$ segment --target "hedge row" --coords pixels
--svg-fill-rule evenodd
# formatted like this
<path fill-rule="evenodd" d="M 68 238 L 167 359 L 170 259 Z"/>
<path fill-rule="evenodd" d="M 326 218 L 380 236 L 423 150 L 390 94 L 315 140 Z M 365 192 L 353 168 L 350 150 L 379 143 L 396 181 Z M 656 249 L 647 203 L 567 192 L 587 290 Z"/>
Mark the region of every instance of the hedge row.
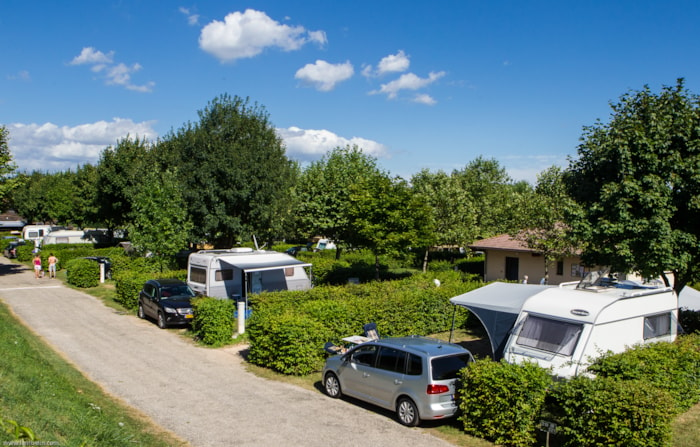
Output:
<path fill-rule="evenodd" d="M 233 318 L 234 310 L 234 302 L 231 300 L 225 300 L 208 297 L 203 297 L 192 300 L 192 305 L 194 316 L 192 324 L 192 329 L 196 337 L 205 344 L 212 346 L 220 346 L 225 344 L 231 340 L 233 334 L 234 322 Z"/>
<path fill-rule="evenodd" d="M 135 270 L 125 270 L 112 277 L 115 279 L 115 287 L 116 295 L 115 300 L 127 309 L 134 310 L 138 307 L 139 294 L 142 289 L 145 282 L 151 279 L 170 278 L 176 278 L 184 281 L 187 277 L 187 271 L 183 270 L 160 272 L 156 273 L 152 272 Z"/>
<path fill-rule="evenodd" d="M 557 382 L 547 376 L 547 371 L 533 364 L 513 365 L 503 361 L 498 363 L 487 360 L 479 360 L 462 371 L 459 392 L 460 420 L 463 424 L 465 432 L 507 446 L 533 446 L 544 435 L 537 430 L 541 419 L 557 424 L 556 445 L 567 446 L 669 446 L 671 441 L 671 423 L 674 417 L 700 401 L 700 334 L 680 336 L 674 343 L 658 343 L 637 347 L 620 354 L 605 355 L 588 369 L 596 374 L 595 378 L 582 376 Z"/>
<path fill-rule="evenodd" d="M 454 314 L 456 327 L 462 327 L 466 321 L 468 313 L 465 309 L 451 305 L 449 298 L 479 287 L 482 283 L 474 281 L 464 282 L 460 274 L 453 272 L 445 272 L 437 276 L 441 282 L 440 288 L 434 283 L 435 275 L 422 274 L 399 281 L 379 282 L 341 287 L 337 286 L 316 287 L 308 291 L 267 293 L 251 296 L 252 316 L 248 321 L 247 333 L 250 341 L 249 362 L 270 368 L 285 374 L 304 375 L 320 369 L 324 361 L 323 345 L 329 341 L 340 343 L 343 337 L 362 333 L 363 325 L 369 322 L 376 323 L 381 336 L 427 335 L 450 330 Z"/>

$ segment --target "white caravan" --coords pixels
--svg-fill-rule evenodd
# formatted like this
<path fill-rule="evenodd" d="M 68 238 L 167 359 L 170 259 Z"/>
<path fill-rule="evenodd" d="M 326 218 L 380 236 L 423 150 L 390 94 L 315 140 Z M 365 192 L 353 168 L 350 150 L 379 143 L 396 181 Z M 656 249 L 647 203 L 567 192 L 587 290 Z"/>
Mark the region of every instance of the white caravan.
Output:
<path fill-rule="evenodd" d="M 27 225 L 23 227 L 22 234 L 22 238 L 26 241 L 31 241 L 34 243 L 35 247 L 39 247 L 44 237 L 52 231 L 58 230 L 64 228 L 48 225 Z"/>
<path fill-rule="evenodd" d="M 43 237 L 42 246 L 57 244 L 66 244 L 95 243 L 96 240 L 90 231 L 76 230 L 55 230 L 57 231 L 52 231 Z"/>
<path fill-rule="evenodd" d="M 197 293 L 211 297 L 235 299 L 244 299 L 250 294 L 265 291 L 294 290 L 307 290 L 311 288 L 310 271 L 312 264 L 302 262 L 289 255 L 273 251 L 254 250 L 250 248 L 233 248 L 226 250 L 203 250 L 190 254 L 188 260 L 188 285 Z"/>
<path fill-rule="evenodd" d="M 558 286 L 536 286 L 517 284 L 493 283 L 501 285 L 492 289 L 491 304 L 498 304 L 500 296 L 506 301 L 518 296 L 503 309 L 488 308 L 483 294 L 477 303 L 465 294 L 451 299 L 453 303 L 470 308 L 482 320 L 489 333 L 495 357 L 504 359 L 510 363 L 535 362 L 545 368 L 551 368 L 552 374 L 561 377 L 572 377 L 583 373 L 591 362 L 605 352 L 619 353 L 632 346 L 661 341 L 672 341 L 676 338 L 678 325 L 678 299 L 672 288 L 645 285 L 630 281 L 614 281 L 599 272 L 592 272 L 579 283 L 565 283 Z M 498 324 L 494 326 L 490 323 L 497 320 Z"/>

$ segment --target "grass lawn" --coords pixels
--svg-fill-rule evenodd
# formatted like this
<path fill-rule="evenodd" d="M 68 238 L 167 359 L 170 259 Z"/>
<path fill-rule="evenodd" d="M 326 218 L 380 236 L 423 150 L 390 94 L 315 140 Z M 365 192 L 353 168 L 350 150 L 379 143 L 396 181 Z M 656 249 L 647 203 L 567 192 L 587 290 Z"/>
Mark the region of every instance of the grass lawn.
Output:
<path fill-rule="evenodd" d="M 189 444 L 161 428 L 144 415 L 102 391 L 100 387 L 90 381 L 14 318 L 4 304 L 0 303 L 0 411 L 0 418 L 29 428 L 41 442 L 64 446 L 122 446 L 127 445 L 160 447 L 173 446 L 185 446 Z M 14 436 L 0 429 L 0 441 L 14 441 Z"/>

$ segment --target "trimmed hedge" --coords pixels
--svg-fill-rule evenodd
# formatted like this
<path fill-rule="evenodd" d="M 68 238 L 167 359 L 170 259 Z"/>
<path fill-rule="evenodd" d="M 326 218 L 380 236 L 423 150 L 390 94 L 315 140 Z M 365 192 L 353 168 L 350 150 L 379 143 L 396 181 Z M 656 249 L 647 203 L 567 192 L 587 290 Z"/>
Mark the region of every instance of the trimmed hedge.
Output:
<path fill-rule="evenodd" d="M 139 294 L 142 289 L 145 282 L 151 279 L 170 278 L 174 278 L 186 281 L 187 275 L 187 270 L 168 271 L 156 273 L 127 270 L 120 270 L 118 273 L 113 275 L 115 282 L 116 301 L 126 308 L 132 310 L 136 310 L 138 306 L 138 302 Z"/>
<path fill-rule="evenodd" d="M 300 292 L 270 292 L 250 296 L 249 300 L 254 311 L 247 324 L 247 331 L 250 342 L 249 362 L 287 374 L 306 374 L 321 369 L 325 358 L 323 346 L 328 340 L 339 344 L 344 336 L 362 333 L 363 324 L 375 321 L 381 336 L 425 335 L 447 331 L 451 328 L 453 315 L 456 316 L 455 327 L 464 327 L 468 313 L 464 308 L 456 307 L 449 303 L 450 298 L 481 286 L 479 282 L 463 282 L 459 273 L 446 272 L 439 275 L 442 285 L 437 288 L 433 281 L 435 275 L 421 274 L 400 281 L 380 282 L 346 286 L 323 286 Z M 305 330 L 300 334 L 298 321 L 304 322 Z"/>
<path fill-rule="evenodd" d="M 225 300 L 208 297 L 201 297 L 192 300 L 192 305 L 194 317 L 192 324 L 192 329 L 196 337 L 201 340 L 204 344 L 212 346 L 220 346 L 230 342 L 233 334 L 234 324 L 233 314 L 234 312 L 234 302 L 231 300 Z"/>
<path fill-rule="evenodd" d="M 642 380 L 659 389 L 667 391 L 673 399 L 675 412 L 682 413 L 700 401 L 700 334 L 679 336 L 674 342 L 660 342 L 636 347 L 619 354 L 606 354 L 595 361 L 588 370 L 600 377 L 609 377 L 621 380 Z"/>
<path fill-rule="evenodd" d="M 533 363 L 517 365 L 485 359 L 479 360 L 460 371 L 461 380 L 458 393 L 461 414 L 457 419 L 463 423 L 464 432 L 506 446 L 530 446 L 536 444 L 537 424 L 544 407 L 546 392 L 554 381 L 547 370 Z"/>
<path fill-rule="evenodd" d="M 67 262 L 67 280 L 69 284 L 82 288 L 87 288 L 99 286 L 99 264 L 91 260 L 83 259 L 73 259 Z"/>
<path fill-rule="evenodd" d="M 662 447 L 671 445 L 671 424 L 674 414 L 674 405 L 671 396 L 666 392 L 645 381 L 636 380 L 626 381 L 602 377 L 594 379 L 581 376 L 570 380 L 562 382 L 552 391 L 550 409 L 557 424 L 557 439 L 561 439 L 563 446 L 579 447 L 586 446 Z"/>

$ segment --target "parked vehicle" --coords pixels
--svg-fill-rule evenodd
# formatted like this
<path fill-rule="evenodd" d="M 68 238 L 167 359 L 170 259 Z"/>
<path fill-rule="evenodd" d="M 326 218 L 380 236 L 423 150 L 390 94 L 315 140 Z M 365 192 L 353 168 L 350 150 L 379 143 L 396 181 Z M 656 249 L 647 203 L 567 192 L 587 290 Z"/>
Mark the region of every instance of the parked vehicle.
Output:
<path fill-rule="evenodd" d="M 399 422 L 408 426 L 415 426 L 422 420 L 431 420 L 452 417 L 458 409 L 455 399 L 458 371 L 474 361 L 471 353 L 461 346 L 426 337 L 412 336 L 410 337 L 385 338 L 359 344 L 345 353 L 329 357 L 325 364 L 322 375 L 323 385 L 326 393 L 333 398 L 347 395 L 396 412 Z"/>
<path fill-rule="evenodd" d="M 295 290 L 308 290 L 311 286 L 310 276 L 305 269 L 313 266 L 296 259 L 286 254 L 273 251 L 254 250 L 250 248 L 241 247 L 224 250 L 203 250 L 190 254 L 188 261 L 188 276 L 187 283 L 195 292 L 203 295 L 225 299 L 244 299 L 251 293 L 258 293 L 264 291 Z"/>
<path fill-rule="evenodd" d="M 534 362 L 545 368 L 551 368 L 552 374 L 561 377 L 571 377 L 586 373 L 586 366 L 605 352 L 619 353 L 632 346 L 661 341 L 672 341 L 676 338 L 678 322 L 678 299 L 672 288 L 613 279 L 605 272 L 591 272 L 579 282 L 561 284 L 557 286 L 541 286 L 521 284 L 494 283 L 451 299 L 451 303 L 467 307 L 481 320 L 489 334 L 495 358 L 502 358 L 511 363 Z"/>
<path fill-rule="evenodd" d="M 47 235 L 52 231 L 63 229 L 63 227 L 60 227 L 48 225 L 26 225 L 22 231 L 22 238 L 26 241 L 32 241 L 36 248 L 41 245 L 43 238 Z"/>
<path fill-rule="evenodd" d="M 90 243 L 94 243 L 97 241 L 89 231 L 77 230 L 56 230 L 44 235 L 42 242 L 42 246 L 57 244 L 69 244 Z"/>
<path fill-rule="evenodd" d="M 301 246 L 297 246 L 291 247 L 284 252 L 287 254 L 296 257 L 299 252 L 306 252 L 311 251 L 309 247 L 309 245 L 299 245 Z"/>
<path fill-rule="evenodd" d="M 193 317 L 193 313 L 190 300 L 196 296 L 191 288 L 184 282 L 176 279 L 159 279 L 157 280 L 150 280 L 145 283 L 142 290 L 139 295 L 138 316 L 142 318 L 150 317 L 155 319 L 159 327 L 163 329 L 171 325 L 179 325 L 188 324 Z"/>
<path fill-rule="evenodd" d="M 25 241 L 21 239 L 20 239 L 13 241 L 8 244 L 4 251 L 4 256 L 10 259 L 16 258 L 17 254 L 17 249 L 19 246 L 26 245 Z"/>
<path fill-rule="evenodd" d="M 328 250 L 337 248 L 335 243 L 331 240 L 324 238 L 323 238 L 318 240 L 318 241 L 314 247 L 314 251 Z"/>

